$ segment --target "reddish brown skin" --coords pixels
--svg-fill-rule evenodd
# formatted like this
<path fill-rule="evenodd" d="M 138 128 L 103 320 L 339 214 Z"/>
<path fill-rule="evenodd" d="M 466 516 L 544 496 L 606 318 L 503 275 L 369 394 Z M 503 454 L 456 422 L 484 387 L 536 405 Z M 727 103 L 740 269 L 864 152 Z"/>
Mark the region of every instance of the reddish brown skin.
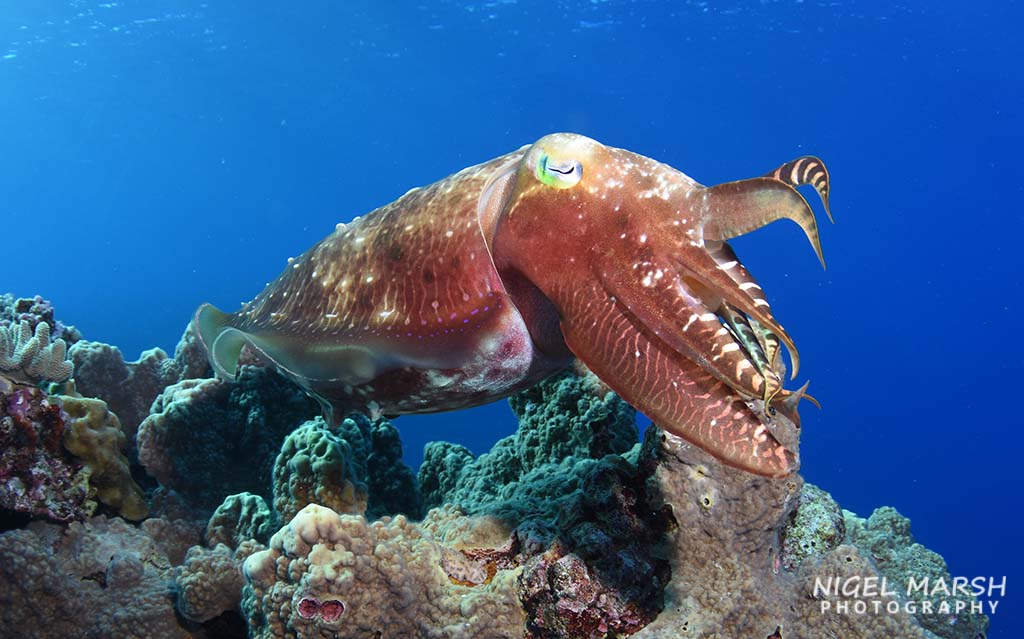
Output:
<path fill-rule="evenodd" d="M 799 222 L 817 249 L 817 229 L 805 201 L 791 186 L 811 182 L 825 198 L 828 186 L 824 165 L 812 158 L 785 165 L 768 177 L 705 188 L 677 170 L 644 157 L 572 134 L 554 134 L 524 148 L 412 192 L 334 232 L 290 264 L 282 275 L 236 314 L 226 315 L 206 305 L 196 313 L 197 330 L 219 374 L 233 376 L 239 345 L 245 343 L 318 398 L 337 419 L 353 408 L 386 414 L 443 411 L 492 401 L 528 386 L 579 359 L 612 388 L 666 429 L 704 448 L 728 464 L 765 475 L 784 476 L 796 468 L 796 456 L 772 436 L 772 412 L 757 408 L 778 399 L 787 415 L 796 416 L 787 402 L 800 395 L 781 390 L 781 369 L 764 364 L 774 351 L 765 339 L 793 343 L 772 316 L 760 290 L 724 244 L 725 239 L 785 216 Z M 761 346 L 750 340 L 740 345 L 719 319 L 725 307 L 757 326 Z"/>

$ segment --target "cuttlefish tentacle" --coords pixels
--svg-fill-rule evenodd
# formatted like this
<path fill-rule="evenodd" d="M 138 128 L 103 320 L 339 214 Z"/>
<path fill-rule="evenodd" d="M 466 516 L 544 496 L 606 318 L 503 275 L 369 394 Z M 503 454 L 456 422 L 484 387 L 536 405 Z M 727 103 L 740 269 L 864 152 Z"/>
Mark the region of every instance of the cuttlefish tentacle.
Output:
<path fill-rule="evenodd" d="M 759 349 L 754 349 L 752 345 L 748 345 L 748 349 L 755 358 L 754 363 L 764 376 L 777 380 L 781 389 L 781 381 L 786 375 L 785 367 L 782 361 L 779 337 L 755 319 L 744 316 L 740 310 L 732 307 L 723 316 L 735 331 L 743 331 L 758 342 Z M 718 265 L 725 270 L 741 289 L 754 300 L 755 305 L 770 313 L 770 306 L 761 287 L 741 262 L 728 244 L 724 242 L 712 242 L 707 245 L 708 252 Z M 794 349 L 794 377 L 799 367 L 799 355 Z M 766 403 L 779 389 L 774 387 L 771 394 L 764 397 Z M 763 357 L 759 357 L 754 350 L 759 350 Z"/>
<path fill-rule="evenodd" d="M 705 211 L 704 236 L 706 240 L 727 240 L 747 233 L 782 219 L 790 219 L 801 227 L 823 267 L 825 266 L 816 219 L 808 203 L 794 187 L 808 183 L 814 186 L 828 211 L 829 179 L 823 163 L 816 159 L 808 157 L 792 161 L 775 170 L 767 176 L 725 183 L 706 188 L 704 194 Z"/>
<path fill-rule="evenodd" d="M 698 364 L 743 397 L 752 398 L 766 395 L 769 387 L 759 369 L 755 367 L 733 335 L 724 327 L 716 310 L 722 306 L 720 298 L 691 282 L 687 283 L 669 261 L 651 257 L 627 271 L 613 266 L 621 262 L 620 256 L 596 251 L 592 254 L 593 272 L 604 291 L 638 319 L 639 323 L 672 350 Z"/>
<path fill-rule="evenodd" d="M 725 322 L 738 342 L 744 347 L 746 355 L 754 368 L 761 374 L 765 381 L 762 398 L 766 406 L 770 406 L 772 399 L 782 390 L 783 384 L 778 369 L 780 362 L 777 338 L 773 343 L 775 349 L 772 355 L 767 354 L 766 347 L 771 343 L 764 338 L 775 335 L 761 329 L 759 332 L 760 325 L 727 303 L 724 303 L 718 314 Z"/>
<path fill-rule="evenodd" d="M 617 299 L 595 284 L 590 290 L 574 291 L 563 311 L 562 329 L 569 347 L 593 372 L 628 402 L 642 406 L 645 413 L 659 424 L 672 424 L 671 432 L 685 432 L 687 439 L 729 464 L 761 475 L 784 476 L 797 469 L 796 455 L 777 440 L 767 427 L 747 405 L 747 400 L 699 364 L 666 347 L 665 343 L 643 330 L 643 322 L 626 311 Z"/>
<path fill-rule="evenodd" d="M 755 319 L 768 330 L 778 336 L 786 346 L 793 362 L 793 375 L 795 376 L 799 368 L 799 354 L 793 340 L 781 325 L 773 317 L 766 301 L 753 281 L 744 277 L 745 270 L 737 260 L 720 263 L 703 246 L 680 246 L 673 262 L 692 279 L 718 294 L 724 300 L 750 317 Z"/>
<path fill-rule="evenodd" d="M 830 185 L 829 174 L 826 166 L 820 158 L 813 156 L 805 156 L 786 163 L 765 175 L 783 182 L 790 186 L 795 187 L 803 185 L 811 185 L 816 190 L 820 197 L 829 220 L 834 223 L 834 219 L 830 211 L 829 197 Z"/>

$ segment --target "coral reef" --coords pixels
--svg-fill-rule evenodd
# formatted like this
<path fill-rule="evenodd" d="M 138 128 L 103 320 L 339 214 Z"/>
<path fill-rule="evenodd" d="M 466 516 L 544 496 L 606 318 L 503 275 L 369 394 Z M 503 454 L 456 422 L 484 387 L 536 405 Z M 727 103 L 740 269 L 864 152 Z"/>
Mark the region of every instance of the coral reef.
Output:
<path fill-rule="evenodd" d="M 402 515 L 369 523 L 362 516 L 344 516 L 317 505 L 309 505 L 272 537 L 269 549 L 251 555 L 243 564 L 247 581 L 242 604 L 254 639 L 286 637 L 343 636 L 354 639 L 389 637 L 433 637 L 438 638 L 509 639 L 522 637 L 523 611 L 515 593 L 515 571 L 501 571 L 488 584 L 466 586 L 454 583 L 443 570 L 440 546 Z"/>
<path fill-rule="evenodd" d="M 952 578 L 942 557 L 916 542 L 910 532 L 910 521 L 890 506 L 877 509 L 865 520 L 848 511 L 843 511 L 847 530 L 847 542 L 857 547 L 859 552 L 871 558 L 880 573 L 899 585 L 896 590 L 906 594 L 908 579 L 913 578 L 919 582 L 927 578 L 930 584 L 952 584 Z M 988 620 L 984 615 L 972 614 L 969 607 L 962 610 L 941 611 L 941 601 L 955 598 L 969 603 L 977 600 L 973 597 L 951 596 L 937 592 L 919 593 L 920 599 L 930 603 L 933 612 L 918 611 L 916 615 L 922 626 L 938 636 L 948 639 L 974 639 L 983 636 L 988 627 Z"/>
<path fill-rule="evenodd" d="M 365 416 L 353 414 L 335 428 L 330 428 L 321 416 L 310 420 L 288 435 L 274 464 L 273 477 L 274 509 L 286 522 L 308 504 L 320 504 L 341 513 L 364 514 L 371 518 L 399 514 L 417 518 L 423 515 L 415 475 L 412 469 L 401 460 L 401 440 L 394 425 L 385 418 L 372 422 Z"/>
<path fill-rule="evenodd" d="M 284 521 L 289 521 L 307 504 L 319 504 L 341 513 L 362 514 L 366 511 L 368 498 L 366 485 L 356 477 L 352 462 L 352 448 L 347 441 L 333 434 L 320 419 L 307 422 L 286 437 L 274 465 L 273 475 L 274 485 L 274 508 Z"/>
<path fill-rule="evenodd" d="M 831 496 L 797 476 L 771 480 L 728 468 L 698 449 L 652 425 L 639 443 L 634 410 L 590 376 L 561 373 L 509 399 L 520 428 L 481 456 L 452 443 L 431 442 L 417 477 L 401 460 L 400 434 L 389 420 L 353 415 L 334 427 L 315 417 L 319 405 L 270 369 L 245 364 L 236 383 L 212 378 L 188 330 L 172 359 L 156 349 L 127 364 L 116 347 L 80 341 L 71 349 L 76 381 L 59 396 L 0 375 L 0 508 L 18 513 L 25 528 L 0 533 L 0 635 L 47 639 L 54 637 L 241 637 L 247 629 L 252 638 L 383 637 L 570 639 L 657 638 L 800 639 L 817 636 L 974 639 L 988 628 L 985 616 L 909 609 L 901 594 L 879 594 L 882 610 L 856 614 L 834 612 L 846 595 L 818 585 L 845 578 L 951 579 L 942 558 L 914 542 L 907 519 L 886 507 L 865 520 L 841 511 Z M 43 300 L 3 300 L 0 323 L 24 350 L 24 326 L 57 335 L 51 307 Z M 147 502 L 131 475 L 133 457 L 123 453 L 136 423 L 138 460 L 158 483 Z M 799 443 L 797 427 L 778 414 L 772 430 L 793 449 Z M 92 499 L 138 524 L 91 514 L 98 506 Z M 71 396 L 76 390 L 101 399 Z"/>
<path fill-rule="evenodd" d="M 863 615 L 836 612 L 838 602 L 849 597 L 816 589 L 816 584 L 881 578 L 877 565 L 854 546 L 835 543 L 836 520 L 822 493 L 802 491 L 800 477 L 774 480 L 734 472 L 718 464 L 710 456 L 657 429 L 648 430 L 639 466 L 648 476 L 648 507 L 667 507 L 678 525 L 673 527 L 666 544 L 673 577 L 665 593 L 665 611 L 655 621 L 633 636 L 642 639 L 661 636 L 670 629 L 683 629 L 693 637 L 727 636 L 802 637 L 816 636 L 925 638 L 934 636 L 893 596 L 878 594 L 879 610 L 869 606 Z M 777 555 L 778 539 L 822 540 L 822 544 L 801 546 L 799 554 Z M 937 636 L 949 637 L 948 630 Z M 785 568 L 787 561 L 795 570 Z"/>
<path fill-rule="evenodd" d="M 433 442 L 427 445 L 418 477 L 421 494 L 427 507 L 448 503 L 457 505 L 469 514 L 488 513 L 519 519 L 526 513 L 545 513 L 549 519 L 558 508 L 558 497 L 570 494 L 579 488 L 581 479 L 595 460 L 611 454 L 626 454 L 636 445 L 638 438 L 634 410 L 607 388 L 596 385 L 593 379 L 567 372 L 555 376 L 511 398 L 510 404 L 520 423 L 516 433 L 497 442 L 490 452 L 475 458 L 462 446 L 445 442 Z"/>
<path fill-rule="evenodd" d="M 791 519 L 782 530 L 780 554 L 782 566 L 789 571 L 795 570 L 803 560 L 811 556 L 823 554 L 833 549 L 843 542 L 846 529 L 843 512 L 828 493 L 815 486 L 806 483 L 802 486 L 797 507 L 791 512 Z"/>
<path fill-rule="evenodd" d="M 651 551 L 658 543 L 669 522 L 663 514 L 650 512 L 643 501 L 644 479 L 634 466 L 620 456 L 609 455 L 588 468 L 581 481 L 581 489 L 564 500 L 556 521 L 557 533 L 548 543 L 546 551 L 527 560 L 517 588 L 528 617 L 527 637 L 532 639 L 574 637 L 612 637 L 632 634 L 650 623 L 662 610 L 662 593 L 670 577 L 668 561 Z"/>
<path fill-rule="evenodd" d="M 101 400 L 62 396 L 48 396 L 37 387 L 18 384 L 0 376 L 0 482 L 0 506 L 15 511 L 62 521 L 79 520 L 91 514 L 96 506 L 94 499 L 110 507 L 126 518 L 138 520 L 146 516 L 148 509 L 141 489 L 132 479 L 127 458 L 121 453 L 126 440 L 115 417 Z"/>
<path fill-rule="evenodd" d="M 190 634 L 179 625 L 174 612 L 171 588 L 172 566 L 168 559 L 145 532 L 118 519 L 109 520 L 100 515 L 83 523 L 75 522 L 66 528 L 53 524 L 33 523 L 29 528 L 0 533 L 0 636 L 39 639 L 78 637 L 120 637 L 132 639 L 186 639 Z"/>
<path fill-rule="evenodd" d="M 84 396 L 103 399 L 120 420 L 123 429 L 134 451 L 136 433 L 141 422 L 148 416 L 152 403 L 165 388 L 182 380 L 209 377 L 211 371 L 204 352 L 194 336 L 190 326 L 185 331 L 176 348 L 174 358 L 169 358 L 164 351 L 158 348 L 147 350 L 135 362 L 126 362 L 117 347 L 97 342 L 79 341 L 70 348 L 69 354 L 74 365 L 76 390 Z"/>
<path fill-rule="evenodd" d="M 372 423 L 362 415 L 354 415 L 343 423 L 343 427 L 349 422 L 359 425 L 360 430 L 369 430 L 369 447 L 366 454 L 366 480 L 369 490 L 368 517 L 402 514 L 414 518 L 422 517 L 423 509 L 420 497 L 415 472 L 402 460 L 402 445 L 397 428 L 387 419 L 379 419 Z"/>
<path fill-rule="evenodd" d="M 242 546 L 242 553 L 235 551 L 220 543 L 211 549 L 198 546 L 190 548 L 175 582 L 177 589 L 177 609 L 188 619 L 203 624 L 227 612 L 237 610 L 240 604 L 244 578 L 240 568 L 241 564 L 257 547 L 250 543 Z"/>
<path fill-rule="evenodd" d="M 228 382 L 217 379 L 187 379 L 166 388 L 153 403 L 151 413 L 141 424 L 137 437 L 139 460 L 149 474 L 163 486 L 174 490 L 199 506 L 214 509 L 229 494 L 250 492 L 268 497 L 271 485 L 272 467 L 282 442 L 289 432 L 319 412 L 318 404 L 272 370 L 254 366 L 243 366 L 237 382 Z"/>
<path fill-rule="evenodd" d="M 89 499 L 89 471 L 80 460 L 71 456 L 63 447 L 65 420 L 58 401 L 52 400 L 36 387 L 17 385 L 0 375 L 0 509 L 42 517 L 64 522 L 83 519 L 92 513 L 96 504 Z"/>

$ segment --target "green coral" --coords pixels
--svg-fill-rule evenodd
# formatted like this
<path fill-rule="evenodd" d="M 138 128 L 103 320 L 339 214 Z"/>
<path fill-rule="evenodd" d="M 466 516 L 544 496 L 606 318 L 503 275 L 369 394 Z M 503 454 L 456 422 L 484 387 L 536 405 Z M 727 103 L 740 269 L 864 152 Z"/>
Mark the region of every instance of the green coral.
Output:
<path fill-rule="evenodd" d="M 207 545 L 212 548 L 221 543 L 235 550 L 242 542 L 252 539 L 265 544 L 275 529 L 276 523 L 273 511 L 261 496 L 245 492 L 239 494 L 229 495 L 214 512 L 207 525 L 204 537 Z"/>
<path fill-rule="evenodd" d="M 274 467 L 274 504 L 283 521 L 287 521 L 306 505 L 312 503 L 328 506 L 337 512 L 365 514 L 370 518 L 401 513 L 411 517 L 419 517 L 422 513 L 415 477 L 412 471 L 402 460 L 402 447 L 397 430 L 388 420 L 382 419 L 372 422 L 364 416 L 354 414 L 332 429 L 319 417 L 304 424 L 286 438 Z"/>
<path fill-rule="evenodd" d="M 793 512 L 788 523 L 782 532 L 782 547 L 781 551 L 782 565 L 788 570 L 793 571 L 808 557 L 823 554 L 833 549 L 843 542 L 846 529 L 842 510 L 827 492 L 806 482 L 802 487 L 797 508 Z"/>
<path fill-rule="evenodd" d="M 338 513 L 361 514 L 366 511 L 368 497 L 366 484 L 357 477 L 353 468 L 353 451 L 348 442 L 330 431 L 320 418 L 305 423 L 286 437 L 275 463 L 273 472 L 274 492 L 274 507 L 284 521 L 289 521 L 307 504 L 319 504 L 330 508 Z"/>
<path fill-rule="evenodd" d="M 26 383 L 37 384 L 44 381 L 63 382 L 69 379 L 73 372 L 73 364 L 66 359 L 67 346 L 64 340 L 60 338 L 50 341 L 50 325 L 42 321 L 36 324 L 34 333 L 30 321 L 23 320 L 0 328 L 0 370 L 14 380 Z"/>
<path fill-rule="evenodd" d="M 626 454 L 638 444 L 638 433 L 635 422 L 635 410 L 607 388 L 599 386 L 592 377 L 564 372 L 510 398 L 509 402 L 520 423 L 516 433 L 497 442 L 490 452 L 475 458 L 465 447 L 445 442 L 432 442 L 427 445 L 418 477 L 421 493 L 427 508 L 449 503 L 457 505 L 469 514 L 486 513 L 516 519 L 528 514 L 551 516 L 558 510 L 558 497 L 569 495 L 578 490 L 598 459 L 610 454 Z"/>
<path fill-rule="evenodd" d="M 852 512 L 844 511 L 848 542 L 853 544 L 865 554 L 873 558 L 881 574 L 899 585 L 896 590 L 906 594 L 910 577 L 919 582 L 927 577 L 929 585 L 942 580 L 951 587 L 952 579 L 944 559 L 939 555 L 916 542 L 910 531 L 911 522 L 894 508 L 886 506 L 876 509 L 868 519 L 862 519 Z M 953 611 L 943 615 L 938 612 L 940 603 L 950 599 L 949 595 L 940 592 L 933 595 L 923 594 L 914 595 L 918 599 L 931 602 L 933 611 L 930 615 L 920 611 L 915 615 L 923 627 L 945 639 L 972 639 L 983 636 L 989 625 L 988 619 L 984 615 L 971 613 L 969 603 L 966 610 L 957 613 Z M 977 599 L 973 597 L 956 596 L 952 598 L 973 602 Z"/>
<path fill-rule="evenodd" d="M 141 424 L 136 438 L 140 463 L 163 487 L 175 490 L 193 504 L 212 509 L 221 503 L 227 495 L 248 492 L 269 496 L 273 465 L 286 435 L 320 411 L 318 405 L 296 386 L 270 369 L 254 366 L 242 366 L 236 381 L 230 382 L 218 379 L 184 380 L 166 388 L 154 401 L 150 414 Z"/>

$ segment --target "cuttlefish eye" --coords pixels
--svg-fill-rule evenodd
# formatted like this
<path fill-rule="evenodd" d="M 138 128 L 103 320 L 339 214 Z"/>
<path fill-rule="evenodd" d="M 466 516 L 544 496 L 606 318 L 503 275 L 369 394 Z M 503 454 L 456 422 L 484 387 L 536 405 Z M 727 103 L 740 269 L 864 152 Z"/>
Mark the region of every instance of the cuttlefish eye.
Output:
<path fill-rule="evenodd" d="M 551 158 L 547 154 L 543 154 L 539 159 L 536 170 L 537 178 L 546 185 L 558 188 L 570 188 L 579 182 L 582 176 L 582 166 L 577 160 L 556 160 Z"/>

